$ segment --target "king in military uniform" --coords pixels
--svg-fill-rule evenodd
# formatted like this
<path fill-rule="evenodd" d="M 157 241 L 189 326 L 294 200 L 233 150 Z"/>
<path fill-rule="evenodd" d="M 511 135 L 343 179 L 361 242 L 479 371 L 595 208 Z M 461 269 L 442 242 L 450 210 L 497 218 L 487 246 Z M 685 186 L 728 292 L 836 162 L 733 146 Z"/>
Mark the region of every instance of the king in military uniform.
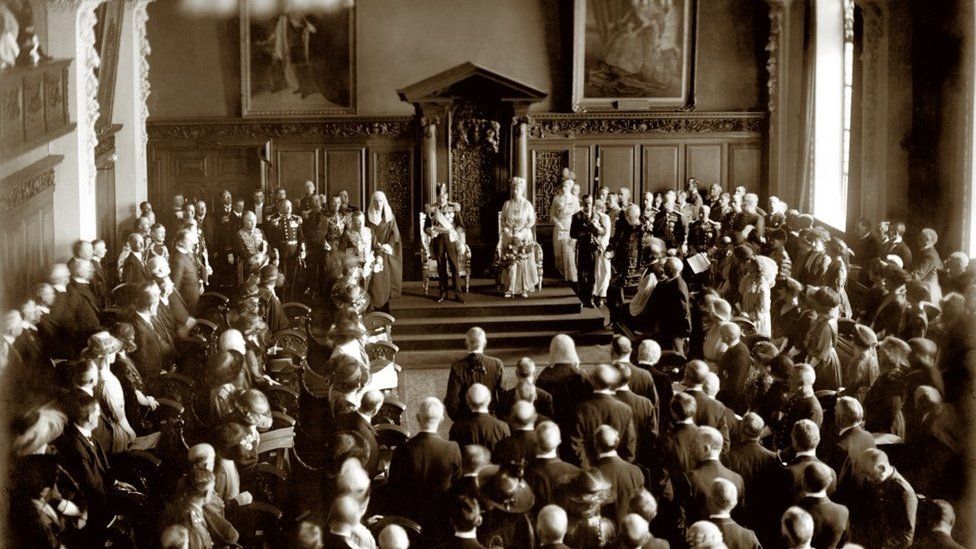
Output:
<path fill-rule="evenodd" d="M 429 206 L 424 229 L 431 239 L 431 248 L 437 262 L 439 287 L 440 291 L 437 301 L 442 302 L 446 299 L 448 290 L 448 270 L 449 270 L 455 298 L 459 302 L 463 302 L 458 265 L 459 258 L 458 241 L 458 231 L 463 231 L 463 225 L 460 203 L 450 202 L 446 184 L 441 183 L 438 187 L 437 201 Z"/>
<path fill-rule="evenodd" d="M 268 221 L 270 228 L 272 244 L 276 247 L 279 253 L 279 266 L 285 277 L 285 285 L 286 291 L 290 291 L 293 297 L 297 284 L 299 263 L 304 259 L 306 250 L 302 226 L 303 221 L 301 217 L 292 213 L 292 203 L 286 199 L 278 202 L 278 214 L 271 217 Z"/>

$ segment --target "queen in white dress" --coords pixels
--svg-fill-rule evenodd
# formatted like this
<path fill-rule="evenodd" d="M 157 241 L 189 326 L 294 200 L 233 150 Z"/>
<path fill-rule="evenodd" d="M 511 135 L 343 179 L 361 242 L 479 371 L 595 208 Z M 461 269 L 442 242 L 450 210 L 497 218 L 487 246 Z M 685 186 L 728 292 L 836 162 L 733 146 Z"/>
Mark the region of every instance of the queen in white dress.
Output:
<path fill-rule="evenodd" d="M 580 210 L 580 204 L 579 197 L 573 193 L 575 175 L 568 168 L 564 168 L 562 174 L 561 191 L 553 197 L 549 213 L 553 224 L 553 256 L 556 269 L 566 282 L 577 282 L 577 277 L 575 251 L 575 242 L 570 237 L 570 228 L 573 215 Z"/>
<path fill-rule="evenodd" d="M 609 245 L 612 228 L 612 222 L 607 212 L 607 203 L 598 199 L 594 204 L 595 216 L 595 222 L 599 233 L 597 238 L 599 250 L 599 254 L 597 258 L 595 268 L 593 296 L 598 304 L 606 299 L 608 289 L 611 276 L 611 259 Z"/>
<path fill-rule="evenodd" d="M 501 282 L 506 298 L 516 294 L 526 297 L 538 288 L 539 278 L 535 255 L 535 241 L 533 231 L 536 219 L 533 205 L 525 198 L 526 180 L 516 176 L 511 182 L 511 197 L 503 206 L 500 218 L 500 237 L 498 249 L 501 259 Z M 506 260 L 506 256 L 514 254 L 514 258 Z"/>

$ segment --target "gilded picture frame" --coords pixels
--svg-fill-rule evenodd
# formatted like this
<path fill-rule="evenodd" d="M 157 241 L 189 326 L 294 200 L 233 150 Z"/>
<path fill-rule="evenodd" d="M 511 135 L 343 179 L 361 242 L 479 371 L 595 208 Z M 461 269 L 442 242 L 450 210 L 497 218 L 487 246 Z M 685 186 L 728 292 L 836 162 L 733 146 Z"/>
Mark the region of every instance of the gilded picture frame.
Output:
<path fill-rule="evenodd" d="M 250 0 L 240 2 L 240 28 L 242 116 L 246 118 L 319 117 L 350 115 L 356 114 L 356 61 L 355 0 L 335 3 L 324 3 L 322 8 L 266 14 L 256 14 Z"/>
<path fill-rule="evenodd" d="M 574 9 L 572 101 L 572 110 L 576 112 L 619 110 L 690 110 L 694 108 L 694 94 L 697 36 L 697 0 L 575 0 Z"/>

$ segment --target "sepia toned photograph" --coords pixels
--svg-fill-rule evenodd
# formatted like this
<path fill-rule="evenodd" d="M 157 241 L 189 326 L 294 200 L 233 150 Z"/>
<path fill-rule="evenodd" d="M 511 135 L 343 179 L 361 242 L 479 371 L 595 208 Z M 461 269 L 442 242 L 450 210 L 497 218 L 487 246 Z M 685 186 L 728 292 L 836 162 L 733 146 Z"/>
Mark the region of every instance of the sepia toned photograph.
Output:
<path fill-rule="evenodd" d="M 976 0 L 0 0 L 0 549 L 958 549 L 976 546 Z"/>

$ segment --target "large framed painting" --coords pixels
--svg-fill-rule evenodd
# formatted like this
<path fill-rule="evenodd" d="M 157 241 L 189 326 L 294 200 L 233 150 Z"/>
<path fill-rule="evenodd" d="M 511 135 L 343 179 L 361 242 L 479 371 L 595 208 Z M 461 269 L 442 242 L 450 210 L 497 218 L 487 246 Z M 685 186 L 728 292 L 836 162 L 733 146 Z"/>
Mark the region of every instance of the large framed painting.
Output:
<path fill-rule="evenodd" d="M 101 130 L 112 122 L 113 110 L 121 32 L 124 10 L 124 0 L 109 0 L 96 8 L 96 22 L 94 30 L 95 38 L 95 48 L 99 56 L 100 63 L 97 69 L 98 83 L 97 99 L 99 106 L 99 117 L 96 123 L 96 129 Z"/>
<path fill-rule="evenodd" d="M 240 18 L 242 74 L 242 116 L 247 117 L 267 117 L 348 115 L 356 113 L 355 46 L 355 0 L 333 2 L 303 2 L 301 10 L 288 7 L 288 3 L 280 3 L 281 9 L 258 12 L 252 0 L 243 0 L 241 4 Z"/>
<path fill-rule="evenodd" d="M 697 11 L 696 0 L 575 0 L 574 21 L 574 49 L 572 106 L 574 111 L 669 109 L 693 108 L 696 49 Z"/>

